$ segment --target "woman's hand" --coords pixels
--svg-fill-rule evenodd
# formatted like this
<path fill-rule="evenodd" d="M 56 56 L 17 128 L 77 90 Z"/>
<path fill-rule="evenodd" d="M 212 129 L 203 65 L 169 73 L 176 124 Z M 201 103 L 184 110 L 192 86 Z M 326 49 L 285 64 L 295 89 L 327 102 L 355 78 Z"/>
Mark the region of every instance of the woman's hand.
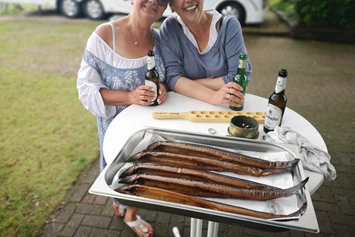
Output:
<path fill-rule="evenodd" d="M 159 96 L 157 100 L 157 101 L 160 105 L 162 103 L 166 100 L 167 96 L 167 85 L 164 83 L 160 83 L 159 90 Z"/>
<path fill-rule="evenodd" d="M 225 84 L 222 88 L 215 92 L 212 98 L 213 105 L 214 104 L 218 105 L 222 104 L 226 104 L 237 107 L 244 103 L 244 96 L 242 93 L 243 88 L 239 85 L 233 82 L 229 82 L 228 84 Z"/>
<path fill-rule="evenodd" d="M 153 104 L 153 100 L 155 99 L 156 95 L 154 92 L 152 86 L 142 85 L 130 92 L 129 93 L 129 101 L 131 101 L 131 104 L 145 105 L 149 105 Z"/>

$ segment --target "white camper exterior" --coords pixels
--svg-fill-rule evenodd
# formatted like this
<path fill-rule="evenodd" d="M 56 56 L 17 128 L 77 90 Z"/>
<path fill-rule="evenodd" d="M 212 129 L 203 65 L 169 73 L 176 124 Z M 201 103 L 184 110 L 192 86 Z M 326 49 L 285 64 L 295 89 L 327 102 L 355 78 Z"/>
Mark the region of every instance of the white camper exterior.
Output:
<path fill-rule="evenodd" d="M 27 4 L 33 4 L 46 9 L 55 9 L 67 17 L 74 18 L 84 15 L 89 18 L 94 19 L 100 19 L 109 14 L 121 13 L 128 14 L 131 10 L 131 0 L 0 0 L 0 3 Z M 266 0 L 204 0 L 204 9 L 215 9 L 224 15 L 231 14 L 235 15 L 242 24 L 259 24 L 263 22 L 266 10 Z M 173 14 L 168 7 L 163 16 L 166 17 Z"/>

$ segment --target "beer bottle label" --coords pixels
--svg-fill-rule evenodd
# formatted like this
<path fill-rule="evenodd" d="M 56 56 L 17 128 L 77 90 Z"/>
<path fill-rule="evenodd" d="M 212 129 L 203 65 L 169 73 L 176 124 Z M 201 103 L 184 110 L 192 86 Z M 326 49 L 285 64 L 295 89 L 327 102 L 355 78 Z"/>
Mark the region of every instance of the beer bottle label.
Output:
<path fill-rule="evenodd" d="M 286 86 L 286 78 L 280 77 L 278 77 L 277 82 L 275 88 L 275 92 L 278 93 L 279 93 L 285 90 Z"/>
<path fill-rule="evenodd" d="M 282 110 L 276 106 L 271 104 L 268 104 L 266 112 L 266 120 L 265 118 L 264 126 L 269 130 L 274 130 L 280 123 L 282 114 Z"/>
<path fill-rule="evenodd" d="M 153 82 L 149 80 L 145 80 L 145 85 L 151 86 L 152 87 L 155 94 L 156 94 L 156 98 L 155 96 L 154 100 L 150 100 L 153 101 L 157 98 L 158 93 L 157 90 L 157 85 Z"/>
<path fill-rule="evenodd" d="M 239 60 L 238 68 L 246 68 L 246 60 Z"/>
<path fill-rule="evenodd" d="M 154 68 L 155 66 L 155 61 L 154 57 L 148 57 L 147 64 L 147 69 L 150 70 Z"/>

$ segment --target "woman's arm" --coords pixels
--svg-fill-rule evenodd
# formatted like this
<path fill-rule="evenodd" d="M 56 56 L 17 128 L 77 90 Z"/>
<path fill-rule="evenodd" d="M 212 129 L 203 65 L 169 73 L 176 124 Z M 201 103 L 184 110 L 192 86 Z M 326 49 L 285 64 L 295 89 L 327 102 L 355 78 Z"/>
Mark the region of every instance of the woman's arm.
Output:
<path fill-rule="evenodd" d="M 175 19 L 171 17 L 165 20 L 160 30 L 161 46 L 161 50 L 167 73 L 167 84 L 170 89 L 187 96 L 204 101 L 211 104 L 233 104 L 227 99 L 230 98 L 228 91 L 234 92 L 233 97 L 240 97 L 234 101 L 243 101 L 244 97 L 239 91 L 242 90 L 240 86 L 234 83 L 234 85 L 226 85 L 222 77 L 210 78 L 203 78 L 191 80 L 185 76 L 184 63 L 184 58 L 185 50 L 192 50 L 184 46 L 180 39 L 184 36 Z M 235 64 L 236 66 L 238 65 L 239 57 Z M 230 86 L 233 90 L 227 90 Z"/>
<path fill-rule="evenodd" d="M 248 82 L 250 82 L 250 77 L 252 70 L 252 66 L 250 62 L 249 56 L 247 53 L 247 51 L 242 33 L 242 29 L 240 23 L 235 17 L 229 16 L 224 19 L 223 24 L 226 24 L 225 30 L 219 33 L 225 34 L 225 45 L 224 52 L 225 52 L 228 69 L 228 72 L 223 77 L 223 81 L 226 83 L 231 82 L 237 71 L 239 60 L 240 53 L 244 53 L 247 54 L 246 66 L 246 75 L 248 79 Z"/>
<path fill-rule="evenodd" d="M 234 101 L 241 102 L 239 103 L 244 103 L 244 95 L 241 93 L 242 87 L 235 83 L 231 82 L 227 84 L 223 84 L 223 86 L 217 90 L 211 89 L 195 81 L 184 77 L 180 77 L 175 86 L 175 91 L 186 96 L 200 100 L 210 104 L 220 105 L 221 104 L 226 104 L 235 106 Z"/>
<path fill-rule="evenodd" d="M 215 78 L 209 78 L 199 79 L 193 80 L 196 82 L 206 87 L 216 91 L 217 90 L 221 89 L 225 84 L 222 77 L 217 77 Z"/>

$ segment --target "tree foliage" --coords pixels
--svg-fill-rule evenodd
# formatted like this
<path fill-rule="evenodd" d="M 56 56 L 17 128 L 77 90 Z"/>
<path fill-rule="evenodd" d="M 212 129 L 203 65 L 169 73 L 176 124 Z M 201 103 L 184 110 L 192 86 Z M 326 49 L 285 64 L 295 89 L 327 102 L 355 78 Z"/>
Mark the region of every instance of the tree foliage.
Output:
<path fill-rule="evenodd" d="M 278 2 L 277 6 L 284 8 L 290 8 L 290 5 L 301 24 L 308 26 L 330 27 L 347 28 L 355 28 L 355 0 L 282 0 Z"/>

